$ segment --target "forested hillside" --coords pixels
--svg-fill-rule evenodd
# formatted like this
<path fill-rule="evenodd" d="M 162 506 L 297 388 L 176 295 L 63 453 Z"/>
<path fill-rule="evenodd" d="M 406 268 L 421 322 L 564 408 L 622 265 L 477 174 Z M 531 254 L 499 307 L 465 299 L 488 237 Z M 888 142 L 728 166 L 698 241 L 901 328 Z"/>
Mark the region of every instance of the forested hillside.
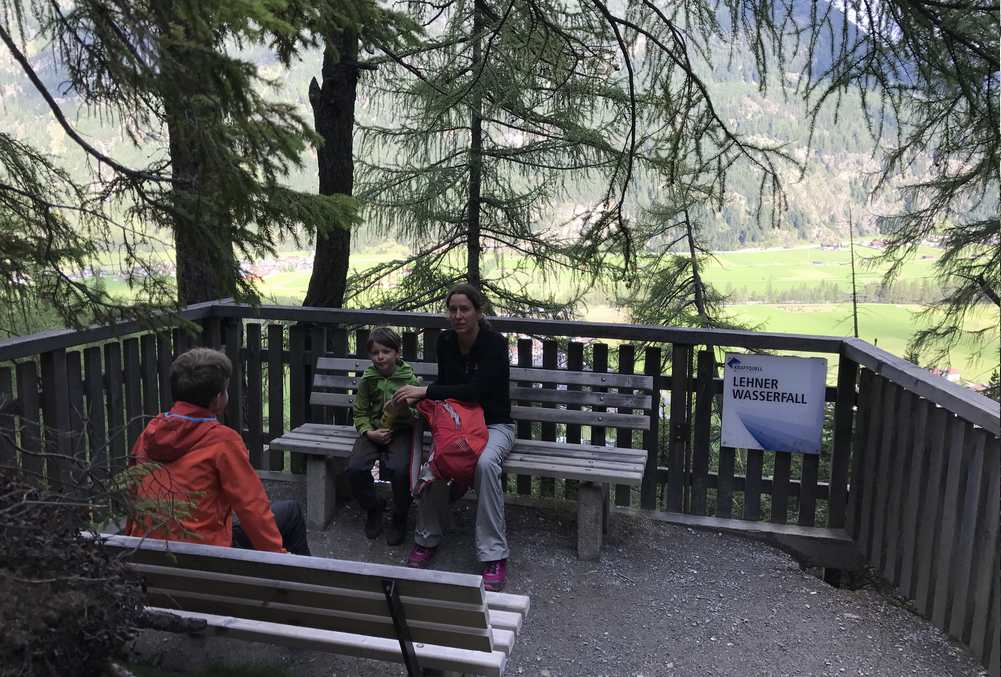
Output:
<path fill-rule="evenodd" d="M 723 119 L 735 130 L 760 142 L 781 142 L 797 161 L 807 161 L 804 175 L 790 167 L 783 174 L 788 207 L 781 213 L 781 228 L 772 228 L 768 218 L 759 218 L 759 178 L 749 166 L 734 166 L 729 173 L 723 210 L 709 213 L 703 236 L 706 245 L 714 249 L 811 242 L 839 242 L 847 238 L 847 207 L 855 206 L 855 221 L 863 233 L 871 231 L 873 215 L 894 210 L 896 197 L 888 191 L 866 207 L 867 192 L 865 180 L 878 166 L 872 156 L 873 146 L 857 96 L 846 96 L 839 110 L 824 109 L 811 133 L 802 101 L 793 91 L 803 62 L 795 57 L 786 64 L 784 80 L 776 74 L 763 92 L 746 50 L 730 50 L 719 44 L 710 62 L 699 67 Z M 72 174 L 83 179 L 85 160 L 51 117 L 50 112 L 5 51 L 0 54 L 0 125 L 18 137 L 60 157 Z M 60 102 L 75 125 L 97 148 L 126 161 L 146 161 L 165 152 L 165 140 L 153 133 L 139 148 L 121 134 L 113 119 L 100 119 L 68 99 Z M 262 74 L 274 79 L 277 86 L 271 96 L 294 103 L 306 119 L 312 119 L 307 94 L 310 79 L 320 73 L 321 53 L 309 52 L 289 71 L 279 65 L 263 49 L 252 55 Z M 357 110 L 360 123 L 390 123 L 394 114 L 391 102 L 376 105 L 365 85 L 374 77 L 365 73 Z M 51 86 L 61 81 L 46 45 L 32 42 L 34 66 Z M 305 167 L 290 179 L 294 188 L 309 190 L 316 187 L 315 154 L 308 155 Z M 651 180 L 640 177 L 635 192 L 638 201 L 657 195 L 659 187 Z M 382 238 L 363 229 L 355 243 L 364 245 Z M 576 188 L 584 203 L 594 187 L 582 185 Z M 356 155 L 365 156 L 370 150 L 358 139 L 355 146 Z M 814 69 L 824 68 L 822 47 L 815 57 Z M 573 211 L 572 195 L 565 211 Z"/>

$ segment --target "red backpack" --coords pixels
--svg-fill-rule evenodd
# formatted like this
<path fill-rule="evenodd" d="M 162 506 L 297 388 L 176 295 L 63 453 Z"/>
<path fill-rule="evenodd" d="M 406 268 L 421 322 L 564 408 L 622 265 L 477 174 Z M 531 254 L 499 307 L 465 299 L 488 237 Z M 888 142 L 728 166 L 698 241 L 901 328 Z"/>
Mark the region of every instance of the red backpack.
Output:
<path fill-rule="evenodd" d="M 431 400 L 423 399 L 417 405 L 417 410 L 425 417 L 432 434 L 432 448 L 430 456 L 421 473 L 422 484 L 415 492 L 420 492 L 427 480 L 427 469 L 436 479 L 454 482 L 467 488 L 473 485 L 476 463 L 488 440 L 488 433 L 482 408 L 479 404 L 470 404 L 451 399 L 443 400 Z"/>

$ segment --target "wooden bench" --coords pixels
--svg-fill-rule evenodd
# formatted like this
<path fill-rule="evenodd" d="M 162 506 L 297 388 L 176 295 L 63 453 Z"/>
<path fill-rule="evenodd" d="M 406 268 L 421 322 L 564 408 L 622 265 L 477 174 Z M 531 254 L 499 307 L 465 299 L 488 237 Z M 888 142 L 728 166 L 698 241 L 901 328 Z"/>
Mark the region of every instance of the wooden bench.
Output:
<path fill-rule="evenodd" d="M 512 416 L 516 422 L 575 425 L 640 430 L 650 430 L 653 386 L 651 376 L 513 367 L 510 371 Z M 578 555 L 582 560 L 599 558 L 608 509 L 607 493 L 609 485 L 640 486 L 647 459 L 647 450 L 555 441 L 519 439 L 504 464 L 504 472 L 580 481 L 577 494 L 578 532 Z M 334 515 L 336 467 L 349 457 L 358 432 L 350 425 L 307 423 L 271 441 L 269 447 L 307 455 L 307 519 L 311 528 L 324 528 Z M 351 408 L 361 375 L 371 362 L 352 358 L 319 357 L 314 371 L 310 405 Z M 438 372 L 436 363 L 410 362 L 416 374 L 431 382 Z"/>
<path fill-rule="evenodd" d="M 232 548 L 101 534 L 105 544 L 127 559 L 129 568 L 141 576 L 148 611 L 165 612 L 190 620 L 206 622 L 202 634 L 263 642 L 406 664 L 409 675 L 451 673 L 501 676 L 530 606 L 527 596 L 485 592 L 481 576 L 332 559 L 261 552 Z"/>

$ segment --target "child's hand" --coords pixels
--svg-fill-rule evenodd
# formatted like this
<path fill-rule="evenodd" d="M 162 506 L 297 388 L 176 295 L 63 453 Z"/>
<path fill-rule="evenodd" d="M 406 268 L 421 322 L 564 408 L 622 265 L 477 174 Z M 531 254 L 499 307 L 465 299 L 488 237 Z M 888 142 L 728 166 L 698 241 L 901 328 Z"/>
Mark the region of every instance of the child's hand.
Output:
<path fill-rule="evenodd" d="M 405 403 L 400 403 L 389 400 L 384 406 L 384 414 L 387 414 L 392 417 L 401 418 L 410 418 L 410 411 L 408 407 Z"/>
<path fill-rule="evenodd" d="M 386 445 L 390 443 L 392 436 L 392 431 L 387 429 L 368 430 L 366 435 L 371 442 L 381 445 Z"/>

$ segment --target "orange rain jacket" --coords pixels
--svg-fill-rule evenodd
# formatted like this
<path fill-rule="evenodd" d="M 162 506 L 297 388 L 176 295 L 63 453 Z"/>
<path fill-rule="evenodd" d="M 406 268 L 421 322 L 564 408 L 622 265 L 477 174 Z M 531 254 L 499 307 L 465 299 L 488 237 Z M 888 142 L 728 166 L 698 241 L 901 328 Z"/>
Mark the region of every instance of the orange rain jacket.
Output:
<path fill-rule="evenodd" d="M 286 553 L 262 483 L 250 463 L 248 451 L 238 433 L 222 424 L 205 408 L 186 402 L 177 402 L 169 412 L 159 415 L 150 422 L 137 440 L 132 451 L 132 462 L 138 464 L 152 461 L 162 464 L 143 477 L 136 490 L 137 497 L 169 506 L 173 502 L 192 500 L 190 516 L 168 517 L 169 512 L 160 506 L 140 523 L 129 522 L 127 534 L 222 546 L 232 546 L 232 514 L 234 509 L 242 527 L 256 550 Z"/>

